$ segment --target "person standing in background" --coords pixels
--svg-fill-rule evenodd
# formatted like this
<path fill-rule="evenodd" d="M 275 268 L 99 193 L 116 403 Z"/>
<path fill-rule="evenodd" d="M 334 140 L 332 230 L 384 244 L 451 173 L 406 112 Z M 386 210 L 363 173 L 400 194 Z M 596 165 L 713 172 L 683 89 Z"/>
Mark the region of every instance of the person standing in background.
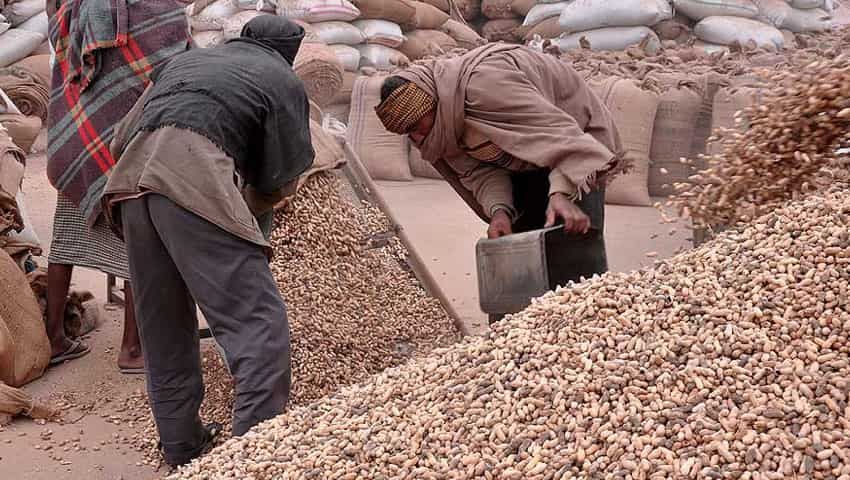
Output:
<path fill-rule="evenodd" d="M 155 64 L 189 49 L 190 40 L 184 6 L 176 0 L 47 0 L 50 43 L 54 51 L 48 121 L 47 176 L 58 192 L 52 240 L 48 262 L 47 331 L 51 344 L 51 365 L 86 355 L 90 349 L 78 339 L 69 339 L 64 332 L 64 311 L 74 265 L 92 268 L 125 280 L 125 320 L 118 365 L 123 373 L 141 373 L 145 370 L 136 324 L 126 249 L 102 219 L 100 199 L 109 174 L 116 162 L 108 148 L 117 125 L 143 93 Z"/>

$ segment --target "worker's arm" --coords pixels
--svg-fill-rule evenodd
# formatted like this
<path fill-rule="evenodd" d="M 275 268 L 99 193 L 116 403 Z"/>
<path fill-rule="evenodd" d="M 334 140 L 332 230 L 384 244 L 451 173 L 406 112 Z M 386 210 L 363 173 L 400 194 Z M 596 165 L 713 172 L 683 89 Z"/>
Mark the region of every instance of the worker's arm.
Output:
<path fill-rule="evenodd" d="M 284 199 L 294 194 L 296 190 L 297 183 L 297 179 L 287 183 L 280 189 L 264 193 L 259 191 L 251 185 L 247 185 L 243 190 L 243 195 L 248 206 L 251 212 L 257 217 L 269 212 Z"/>
<path fill-rule="evenodd" d="M 465 158 L 448 163 L 458 174 L 461 184 L 473 193 L 476 200 L 483 208 L 485 213 L 490 219 L 488 231 L 488 238 L 497 238 L 512 233 L 512 225 L 517 216 L 514 204 L 511 178 L 509 172 L 505 169 L 490 165 L 465 157 Z"/>

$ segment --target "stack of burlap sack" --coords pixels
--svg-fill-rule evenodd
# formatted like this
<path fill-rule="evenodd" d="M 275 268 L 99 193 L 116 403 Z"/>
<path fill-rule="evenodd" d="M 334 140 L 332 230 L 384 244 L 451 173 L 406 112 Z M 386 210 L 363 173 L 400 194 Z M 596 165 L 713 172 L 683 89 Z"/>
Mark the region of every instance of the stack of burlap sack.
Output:
<path fill-rule="evenodd" d="M 540 1 L 529 10 L 521 26 L 514 32 L 526 42 L 536 39 L 553 39 L 562 50 L 585 48 L 600 50 L 622 50 L 641 43 L 649 50 L 656 50 L 660 40 L 676 40 L 684 44 L 696 38 L 699 46 L 710 51 L 716 51 L 737 44 L 753 44 L 759 47 L 776 50 L 794 46 L 787 41 L 795 33 L 827 31 L 831 26 L 832 0 L 625 0 L 614 2 L 603 0 L 575 0 L 556 2 Z"/>
<path fill-rule="evenodd" d="M 24 205 L 19 202 L 24 169 L 25 156 L 23 151 L 14 144 L 4 128 L 0 125 L 0 425 L 8 423 L 14 415 L 25 414 L 37 418 L 48 418 L 53 412 L 37 403 L 27 394 L 17 388 L 41 376 L 48 364 L 50 356 L 50 347 L 40 307 L 22 267 L 22 253 L 28 249 L 18 240 L 26 225 Z"/>
<path fill-rule="evenodd" d="M 302 23 L 308 33 L 294 67 L 306 84 L 311 97 L 322 109 L 334 104 L 340 108 L 350 103 L 343 93 L 350 93 L 354 78 L 362 68 L 387 71 L 406 66 L 411 62 L 429 56 L 437 56 L 459 49 L 470 49 L 487 42 L 462 20 L 473 13 L 480 14 L 480 4 L 470 0 L 466 3 L 443 0 L 239 0 L 198 0 L 186 8 L 194 41 L 199 47 L 212 47 L 227 39 L 238 36 L 244 24 L 259 15 L 276 14 Z"/>
<path fill-rule="evenodd" d="M 30 153 L 38 137 L 47 118 L 50 84 L 50 54 L 29 56 L 6 67 L 0 67 L 0 125 L 6 128 L 13 141 L 26 153 Z"/>
<path fill-rule="evenodd" d="M 49 54 L 49 46 L 47 45 L 48 23 L 44 0 L 0 0 L 0 68 L 9 66 L 29 56 L 36 54 Z"/>

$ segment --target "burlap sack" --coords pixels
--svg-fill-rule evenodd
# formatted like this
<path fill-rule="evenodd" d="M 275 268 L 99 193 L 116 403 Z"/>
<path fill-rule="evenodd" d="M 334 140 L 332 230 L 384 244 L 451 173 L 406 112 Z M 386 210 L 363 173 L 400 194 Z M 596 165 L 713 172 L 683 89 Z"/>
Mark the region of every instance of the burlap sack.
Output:
<path fill-rule="evenodd" d="M 40 55 L 33 55 L 11 65 L 11 68 L 23 69 L 30 72 L 49 92 L 52 72 L 50 66 L 50 54 L 42 54 Z"/>
<path fill-rule="evenodd" d="M 677 11 L 693 20 L 698 21 L 708 17 L 725 16 L 743 18 L 753 18 L 757 16 L 759 12 L 755 4 L 750 0 L 674 0 L 673 4 Z"/>
<path fill-rule="evenodd" d="M 27 57 L 41 45 L 45 40 L 45 36 L 39 33 L 22 30 L 13 28 L 0 35 L 0 67 L 5 67 L 10 65 Z"/>
<path fill-rule="evenodd" d="M 611 112 L 619 133 L 627 161 L 631 164 L 631 169 L 628 173 L 617 176 L 606 189 L 606 202 L 612 204 L 647 206 L 652 204 L 648 190 L 649 156 L 655 118 L 658 106 L 658 97 L 655 93 L 642 89 L 634 80 L 611 77 L 600 81 L 591 81 L 590 85 Z"/>
<path fill-rule="evenodd" d="M 350 104 L 353 87 L 355 81 L 359 75 L 353 72 L 344 72 L 343 77 L 343 83 L 341 88 L 334 96 L 331 102 L 331 105 Z M 347 121 L 347 115 L 346 118 L 339 120 Z"/>
<path fill-rule="evenodd" d="M 360 11 L 359 19 L 381 19 L 390 21 L 401 25 L 411 22 L 416 13 L 416 8 L 411 0 L 355 0 L 352 2 Z"/>
<path fill-rule="evenodd" d="M 698 116 L 689 158 L 696 159 L 701 154 L 707 153 L 707 140 L 711 135 L 713 118 L 714 98 L 718 90 L 729 85 L 729 76 L 711 71 L 697 78 L 697 90 L 702 93 L 702 105 Z"/>
<path fill-rule="evenodd" d="M 536 0 L 514 0 L 511 5 L 512 11 L 521 17 L 525 17 L 533 7 L 537 4 Z"/>
<path fill-rule="evenodd" d="M 517 15 L 512 8 L 513 0 L 482 0 L 481 9 L 484 16 L 491 20 L 500 19 L 512 19 L 517 17 Z"/>
<path fill-rule="evenodd" d="M 678 182 L 684 182 L 693 172 L 690 166 L 681 162 L 680 158 L 689 158 L 703 99 L 696 80 L 680 74 L 672 74 L 666 77 L 659 75 L 655 77 L 663 84 L 654 125 L 650 154 L 651 162 L 648 183 L 650 196 L 667 196 L 674 193 L 673 185 Z"/>
<path fill-rule="evenodd" d="M 450 12 L 450 0 L 423 0 L 423 2 L 433 6 L 444 12 Z"/>
<path fill-rule="evenodd" d="M 454 0 L 455 7 L 465 21 L 469 21 L 473 20 L 481 14 L 481 0 Z"/>
<path fill-rule="evenodd" d="M 19 231 L 24 228 L 24 219 L 16 200 L 16 196 L 20 188 L 24 173 L 25 155 L 21 149 L 17 147 L 4 129 L 0 127 L 0 235 L 5 235 L 11 232 Z M 0 240 L 0 244 L 5 243 Z"/>
<path fill-rule="evenodd" d="M 434 6 L 424 2 L 413 2 L 416 12 L 411 21 L 401 25 L 404 32 L 421 29 L 425 29 L 430 30 L 437 29 L 445 23 L 450 17 L 447 13 Z"/>
<path fill-rule="evenodd" d="M 10 422 L 12 417 L 20 415 L 25 415 L 33 419 L 51 419 L 58 416 L 61 412 L 51 406 L 39 400 L 35 399 L 28 393 L 20 389 L 12 387 L 0 381 L 0 425 L 4 425 Z M 0 328 L 0 337 L 3 337 L 3 330 Z M 1 317 L 0 319 L 0 324 L 4 323 Z"/>
<path fill-rule="evenodd" d="M 406 34 L 406 40 L 400 48 L 402 53 L 412 60 L 417 60 L 427 56 L 438 56 L 450 51 L 458 46 L 454 39 L 448 35 L 440 31 L 434 30 L 415 30 Z"/>
<path fill-rule="evenodd" d="M 436 179 L 444 179 L 433 166 L 422 158 L 419 149 L 411 146 L 410 151 L 410 168 L 412 175 L 416 177 Z"/>
<path fill-rule="evenodd" d="M 19 387 L 41 376 L 49 362 L 51 349 L 38 303 L 23 272 L 10 256 L 3 251 L 0 251 L 0 318 L 5 322 L 11 341 L 0 341 L 0 344 L 12 345 L 14 351 L 12 364 L 0 365 L 0 381 L 14 387 Z M 8 358 L 8 354 L 2 353 L 0 358 Z"/>
<path fill-rule="evenodd" d="M 667 40 L 678 40 L 684 35 L 689 34 L 691 30 L 689 26 L 689 23 L 686 18 L 677 15 L 674 18 L 662 21 L 653 26 L 652 28 L 662 41 Z"/>
<path fill-rule="evenodd" d="M 8 134 L 17 146 L 26 153 L 28 153 L 39 134 L 43 123 L 39 117 L 14 114 L 0 114 L 0 124 L 8 130 Z"/>
<path fill-rule="evenodd" d="M 357 48 L 347 45 L 329 45 L 329 46 L 340 62 L 343 68 L 345 73 L 357 72 L 360 68 L 361 54 Z"/>
<path fill-rule="evenodd" d="M 49 97 L 49 87 L 45 85 L 42 76 L 44 72 L 38 72 L 25 68 L 11 66 L 0 70 L 0 87 L 18 108 L 22 114 L 29 116 L 37 116 L 42 120 L 46 120 Z"/>
<path fill-rule="evenodd" d="M 752 86 L 733 86 L 719 89 L 714 98 L 713 109 L 712 133 L 716 133 L 720 130 L 733 129 L 744 131 L 748 129 L 747 118 L 739 117 L 740 123 L 736 123 L 736 113 L 758 102 L 762 94 L 763 88 Z M 722 144 L 718 142 L 712 142 L 707 145 L 709 154 L 717 154 L 722 152 Z"/>
<path fill-rule="evenodd" d="M 312 144 L 315 152 L 314 160 L 312 166 L 298 178 L 297 188 L 302 187 L 313 174 L 328 170 L 338 168 L 346 162 L 343 148 L 339 140 L 330 134 L 324 129 L 321 121 L 310 120 L 310 127 Z M 283 202 L 276 207 L 279 208 L 286 204 Z"/>
<path fill-rule="evenodd" d="M 380 103 L 380 89 L 385 76 L 374 76 L 372 77 L 360 77 L 355 82 L 352 94 L 352 105 L 348 123 L 347 138 L 353 150 L 360 158 L 372 178 L 378 180 L 411 181 L 412 177 L 409 164 L 409 142 L 406 136 L 398 135 L 389 132 L 383 127 L 373 108 Z"/>
<path fill-rule="evenodd" d="M 491 20 L 485 23 L 482 29 L 482 36 L 490 42 L 502 41 L 503 42 L 515 42 L 517 39 L 515 32 L 521 25 L 521 19 L 517 18 L 505 19 Z"/>
<path fill-rule="evenodd" d="M 487 41 L 479 35 L 470 27 L 455 20 L 448 20 L 444 25 L 440 27 L 440 31 L 447 34 L 454 39 L 460 48 L 468 49 L 470 50 L 487 43 Z"/>
<path fill-rule="evenodd" d="M 304 84 L 309 98 L 321 107 L 328 105 L 337 91 L 342 87 L 343 66 L 333 50 L 323 43 L 302 43 L 292 68 Z"/>
<path fill-rule="evenodd" d="M 562 33 L 559 23 L 559 18 L 554 16 L 540 22 L 530 28 L 524 26 L 517 32 L 522 32 L 523 40 L 527 42 L 533 39 L 538 35 L 544 39 L 550 39 L 558 37 Z"/>
<path fill-rule="evenodd" d="M 754 43 L 757 47 L 772 50 L 781 50 L 784 45 L 784 37 L 778 29 L 772 26 L 753 19 L 733 17 L 707 17 L 694 26 L 694 34 L 700 39 L 706 42 L 725 45 Z"/>

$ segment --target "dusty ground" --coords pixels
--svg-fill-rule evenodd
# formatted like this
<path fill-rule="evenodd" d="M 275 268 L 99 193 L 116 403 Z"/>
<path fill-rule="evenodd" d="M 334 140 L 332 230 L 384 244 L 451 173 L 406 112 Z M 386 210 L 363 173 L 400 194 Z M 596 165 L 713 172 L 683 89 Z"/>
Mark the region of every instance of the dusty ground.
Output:
<path fill-rule="evenodd" d="M 59 405 L 66 404 L 64 423 L 40 425 L 25 419 L 17 419 L 0 433 L 0 479 L 21 480 L 92 479 L 158 479 L 163 472 L 142 464 L 144 458 L 124 441 L 137 431 L 133 424 L 112 423 L 111 416 L 123 416 L 121 401 L 135 392 L 144 390 L 143 376 L 127 376 L 119 373 L 116 364 L 124 311 L 112 308 L 104 310 L 104 324 L 85 340 L 93 350 L 88 356 L 50 369 L 44 377 L 25 387 L 27 391 L 41 398 L 49 398 Z M 56 192 L 46 181 L 44 155 L 29 158 L 25 187 L 28 204 L 36 230 L 46 248 L 49 243 Z M 106 276 L 93 270 L 75 269 L 72 288 L 88 289 L 103 303 L 106 296 Z M 40 258 L 39 262 L 46 265 L 46 259 Z"/>

